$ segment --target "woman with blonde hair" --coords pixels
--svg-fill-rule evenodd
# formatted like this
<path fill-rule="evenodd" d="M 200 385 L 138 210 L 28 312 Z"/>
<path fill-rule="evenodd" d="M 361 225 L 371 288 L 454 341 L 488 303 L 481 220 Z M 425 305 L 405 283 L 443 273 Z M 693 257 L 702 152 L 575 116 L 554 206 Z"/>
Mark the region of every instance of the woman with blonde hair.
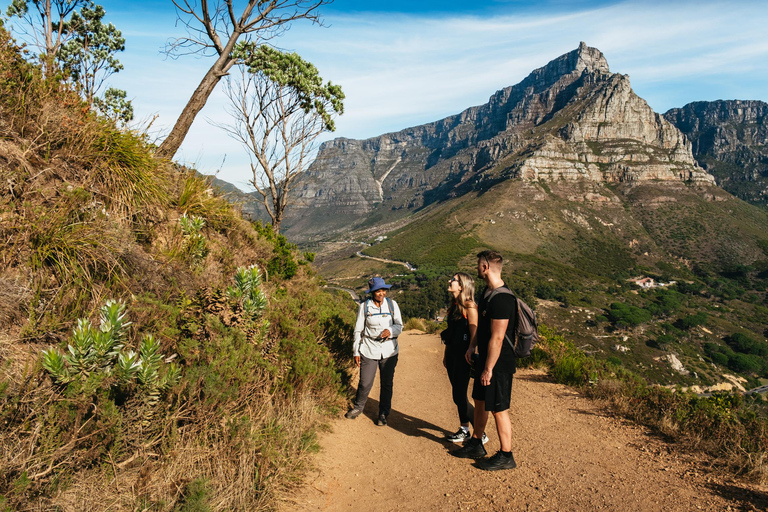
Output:
<path fill-rule="evenodd" d="M 452 387 L 453 400 L 457 407 L 460 423 L 460 427 L 456 433 L 447 436 L 448 441 L 459 443 L 471 438 L 469 428 L 473 420 L 474 409 L 468 400 L 467 395 L 471 367 L 465 359 L 465 355 L 476 332 L 478 323 L 478 311 L 474 298 L 475 286 L 471 276 L 462 272 L 458 272 L 449 280 L 447 290 L 450 296 L 450 302 L 446 316 L 447 328 L 441 335 L 445 346 L 443 361 Z"/>

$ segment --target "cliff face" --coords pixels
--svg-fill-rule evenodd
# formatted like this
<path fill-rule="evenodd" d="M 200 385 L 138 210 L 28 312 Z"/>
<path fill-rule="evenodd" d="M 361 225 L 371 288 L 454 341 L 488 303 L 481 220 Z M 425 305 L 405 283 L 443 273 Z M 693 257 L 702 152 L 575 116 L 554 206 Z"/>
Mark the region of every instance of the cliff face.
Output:
<path fill-rule="evenodd" d="M 505 178 L 529 180 L 585 180 L 600 182 L 663 180 L 714 183 L 713 177 L 699 168 L 691 153 L 691 145 L 679 131 L 633 92 L 627 76 L 611 73 L 603 53 L 582 43 L 579 47 L 534 71 L 520 83 L 496 92 L 487 103 L 435 122 L 364 140 L 337 139 L 322 144 L 317 158 L 295 189 L 296 205 L 284 224 L 291 236 L 303 239 L 350 228 L 377 210 L 383 213 L 401 210 L 409 210 L 462 193 L 470 186 L 476 187 Z"/>
<path fill-rule="evenodd" d="M 668 111 L 664 116 L 688 137 L 691 141 L 694 156 L 702 166 L 714 175 L 721 186 L 736 196 L 755 204 L 768 205 L 768 104 L 760 101 L 733 101 L 695 102 L 681 108 Z"/>

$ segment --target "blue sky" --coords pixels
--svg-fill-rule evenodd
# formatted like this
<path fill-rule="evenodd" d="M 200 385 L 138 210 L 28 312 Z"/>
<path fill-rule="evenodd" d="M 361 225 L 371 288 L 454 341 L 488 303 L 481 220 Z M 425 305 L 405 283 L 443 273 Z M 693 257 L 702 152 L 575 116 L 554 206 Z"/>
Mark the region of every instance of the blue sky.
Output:
<path fill-rule="evenodd" d="M 695 100 L 752 99 L 768 101 L 768 1 L 634 2 L 566 0 L 503 0 L 474 2 L 382 0 L 366 1 L 338 0 L 322 9 L 325 27 L 298 22 L 277 42 L 281 48 L 297 52 L 316 65 L 324 78 L 341 85 L 346 95 L 345 114 L 338 119 L 336 132 L 325 137 L 366 138 L 439 119 L 485 102 L 497 90 L 518 82 L 533 70 L 584 42 L 603 51 L 613 72 L 628 74 L 635 91 L 659 113 Z M 134 105 L 138 126 L 157 116 L 149 133 L 159 140 L 167 133 L 210 64 L 208 59 L 185 57 L 175 60 L 165 57 L 161 51 L 167 39 L 184 34 L 171 0 L 96 0 L 106 8 L 108 20 L 116 25 L 127 39 L 126 51 L 119 56 L 126 69 L 110 78 L 110 85 L 126 90 Z M 219 89 L 199 115 L 176 159 L 248 190 L 249 168 L 247 153 L 211 122 L 226 122 L 226 99 Z"/>

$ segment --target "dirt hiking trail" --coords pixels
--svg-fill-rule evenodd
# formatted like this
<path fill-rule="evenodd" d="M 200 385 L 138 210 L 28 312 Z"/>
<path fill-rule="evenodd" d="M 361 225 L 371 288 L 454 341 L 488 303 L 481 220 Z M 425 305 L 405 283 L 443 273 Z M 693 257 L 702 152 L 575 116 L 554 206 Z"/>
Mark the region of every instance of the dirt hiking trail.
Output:
<path fill-rule="evenodd" d="M 461 446 L 444 441 L 444 435 L 458 429 L 458 418 L 451 396 L 449 382 L 441 362 L 443 349 L 438 336 L 409 331 L 400 336 L 400 356 L 395 374 L 393 407 L 388 426 L 380 427 L 374 423 L 378 409 L 378 379 L 362 415 L 353 421 L 341 417 L 331 423 L 331 432 L 320 436 L 321 451 L 301 487 L 280 504 L 283 511 L 416 511 L 495 510 L 578 511 L 587 510 L 633 511 L 768 510 L 768 494 L 765 489 L 709 474 L 701 458 L 682 453 L 640 427 L 611 416 L 604 408 L 567 387 L 555 383 L 542 371 L 522 370 L 515 375 L 510 412 L 514 434 L 513 449 L 518 468 L 490 473 L 474 467 L 474 460 L 453 458 L 448 452 Z M 489 457 L 499 448 L 492 416 L 487 427 Z"/>

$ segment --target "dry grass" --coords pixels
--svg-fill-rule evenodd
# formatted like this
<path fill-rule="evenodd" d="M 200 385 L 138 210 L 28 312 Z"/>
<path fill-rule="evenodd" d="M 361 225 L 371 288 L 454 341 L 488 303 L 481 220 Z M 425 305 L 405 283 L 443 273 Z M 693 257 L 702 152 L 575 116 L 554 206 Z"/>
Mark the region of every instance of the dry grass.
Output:
<path fill-rule="evenodd" d="M 427 331 L 427 327 L 425 319 L 418 318 L 412 317 L 414 318 L 409 318 L 406 322 L 404 326 L 404 330 L 413 330 L 413 329 L 425 332 Z"/>
<path fill-rule="evenodd" d="M 259 392 L 254 388 L 250 395 L 241 397 L 238 402 L 242 407 L 228 411 L 227 419 L 213 424 L 198 422 L 181 432 L 175 449 L 165 457 L 160 458 L 149 452 L 142 453 L 132 464 L 122 468 L 119 462 L 78 474 L 67 490 L 55 497 L 55 503 L 65 511 L 103 510 L 108 503 L 116 510 L 171 510 L 188 502 L 191 482 L 205 482 L 205 503 L 214 511 L 237 510 L 266 511 L 275 509 L 281 496 L 310 461 L 309 455 L 315 451 L 314 437 L 310 434 L 324 418 L 317 408 L 317 398 L 305 393 L 285 401 L 268 392 L 269 383 L 263 380 Z"/>

